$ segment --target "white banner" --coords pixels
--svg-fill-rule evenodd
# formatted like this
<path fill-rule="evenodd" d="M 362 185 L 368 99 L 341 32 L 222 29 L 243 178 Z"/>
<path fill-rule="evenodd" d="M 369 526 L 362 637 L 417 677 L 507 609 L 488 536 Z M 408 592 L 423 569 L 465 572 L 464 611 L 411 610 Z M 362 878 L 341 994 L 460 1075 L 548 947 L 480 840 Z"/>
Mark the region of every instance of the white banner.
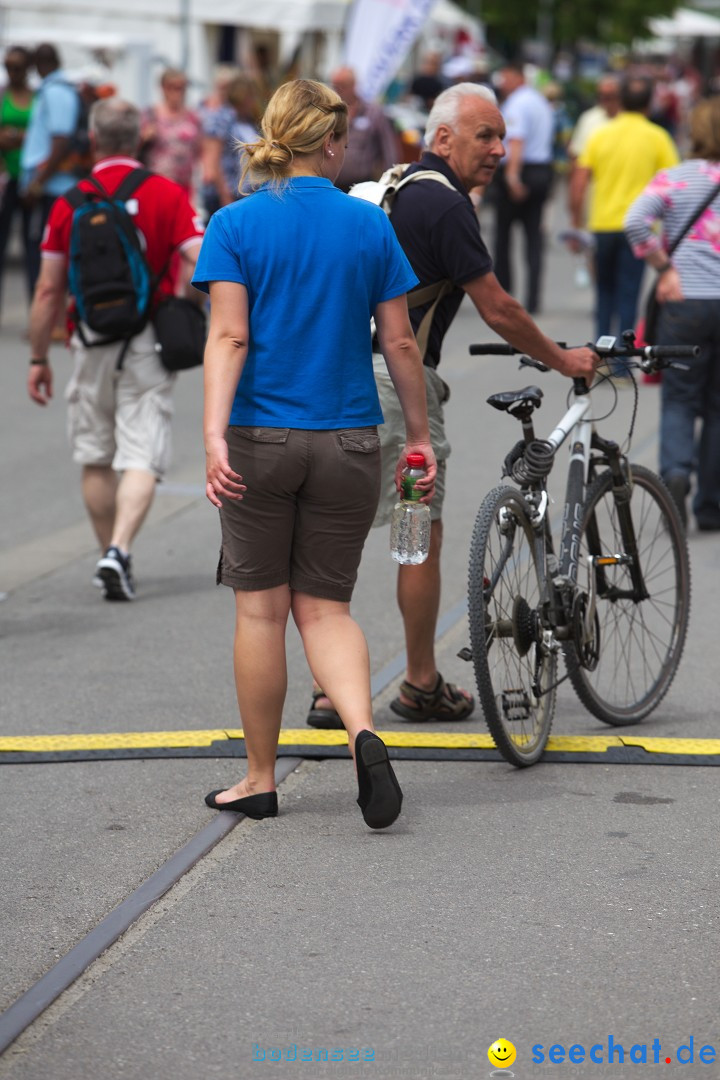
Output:
<path fill-rule="evenodd" d="M 396 73 L 421 30 L 436 0 L 355 0 L 349 16 L 344 49 L 344 63 L 355 71 L 357 79 L 357 91 L 361 97 L 371 101 L 383 93 Z"/>

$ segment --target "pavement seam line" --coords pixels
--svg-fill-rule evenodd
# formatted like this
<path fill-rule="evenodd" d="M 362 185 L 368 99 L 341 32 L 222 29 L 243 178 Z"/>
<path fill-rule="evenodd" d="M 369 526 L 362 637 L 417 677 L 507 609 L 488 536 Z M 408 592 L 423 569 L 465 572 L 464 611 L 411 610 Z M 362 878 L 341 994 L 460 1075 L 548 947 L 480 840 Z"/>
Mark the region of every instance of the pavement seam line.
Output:
<path fill-rule="evenodd" d="M 170 893 L 187 874 L 192 873 L 241 822 L 247 820 L 244 815 L 218 814 L 211 822 L 192 837 L 126 898 L 112 910 L 70 950 L 0 1015 L 0 1056 L 4 1053 L 47 1009 L 63 995 L 140 920 Z M 301 758 L 285 758 L 277 762 L 276 781 L 280 784 L 303 763 Z"/>
<path fill-rule="evenodd" d="M 11 594 L 22 587 L 33 583 L 97 551 L 97 541 L 92 533 L 89 522 L 79 521 L 58 531 L 50 537 L 43 537 L 4 551 L 0 557 L 0 575 L 5 593 Z M 169 495 L 176 503 L 155 504 L 144 527 L 149 530 L 188 510 L 197 505 L 199 501 L 197 497 Z"/>

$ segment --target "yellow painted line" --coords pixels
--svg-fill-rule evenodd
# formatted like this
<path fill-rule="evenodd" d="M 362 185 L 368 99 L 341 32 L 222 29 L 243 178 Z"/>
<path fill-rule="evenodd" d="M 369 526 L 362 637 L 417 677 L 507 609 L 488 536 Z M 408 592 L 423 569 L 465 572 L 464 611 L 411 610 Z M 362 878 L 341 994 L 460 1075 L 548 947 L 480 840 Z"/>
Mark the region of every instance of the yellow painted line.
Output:
<path fill-rule="evenodd" d="M 465 749 L 463 748 L 494 749 L 496 744 L 488 733 L 466 732 L 461 733 L 425 732 L 405 732 L 392 730 L 379 732 L 384 742 L 391 747 Z"/>
<path fill-rule="evenodd" d="M 651 753 L 690 754 L 716 755 L 720 753 L 720 739 L 666 738 L 647 738 L 622 736 L 621 740 L 624 746 L 638 746 Z"/>
<path fill-rule="evenodd" d="M 244 738 L 242 729 L 196 729 L 198 730 L 35 736 L 0 736 L 0 753 L 32 753 L 99 750 L 208 747 L 217 742 Z M 551 735 L 547 745 L 548 752 L 601 753 L 611 748 L 640 747 L 648 753 L 710 755 L 720 755 L 720 739 L 660 738 L 607 735 L 597 736 Z M 401 748 L 472 749 L 492 749 L 495 745 L 490 734 L 482 732 L 465 732 L 403 731 L 391 730 L 380 733 L 387 746 Z M 282 728 L 279 740 L 281 746 L 335 747 L 348 745 L 345 731 Z"/>
<path fill-rule="evenodd" d="M 609 748 L 622 746 L 622 740 L 616 736 L 577 736 L 551 735 L 546 746 L 547 751 L 570 752 L 591 752 L 595 753 L 604 752 Z M 720 740 L 718 740 L 718 753 L 720 753 Z"/>
<path fill-rule="evenodd" d="M 190 731 L 142 732 L 41 736 L 9 737 L 0 737 L 0 752 L 41 752 L 58 751 L 128 749 L 209 746 L 215 741 L 229 738 L 226 730 L 205 730 Z"/>
<path fill-rule="evenodd" d="M 347 746 L 347 733 L 343 730 L 315 730 L 311 731 L 307 728 L 301 729 L 288 729 L 282 728 L 279 737 L 279 745 L 340 746 Z"/>

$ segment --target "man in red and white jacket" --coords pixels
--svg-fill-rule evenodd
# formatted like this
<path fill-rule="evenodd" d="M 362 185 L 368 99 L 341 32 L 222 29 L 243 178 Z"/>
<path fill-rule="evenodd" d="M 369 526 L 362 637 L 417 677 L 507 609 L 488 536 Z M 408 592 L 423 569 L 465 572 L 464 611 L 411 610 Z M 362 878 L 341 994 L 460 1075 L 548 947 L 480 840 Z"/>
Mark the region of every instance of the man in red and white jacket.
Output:
<path fill-rule="evenodd" d="M 131 600 L 135 595 L 129 548 L 152 503 L 157 482 L 163 477 L 169 462 L 173 386 L 176 376 L 167 372 L 159 360 L 152 325 L 131 339 L 119 371 L 117 367 L 120 344 L 86 347 L 74 331 L 69 339 L 75 367 L 65 394 L 69 410 L 68 427 L 74 460 L 82 466 L 82 495 L 103 555 L 97 565 L 94 583 L 101 585 L 108 600 Z M 139 185 L 125 205 L 145 243 L 145 255 L 153 275 L 164 273 L 156 294 L 184 295 L 202 304 L 204 297 L 189 284 L 202 241 L 203 227 L 181 186 L 153 173 Z M 53 328 L 68 286 L 68 267 L 73 209 L 62 196 L 52 206 L 41 248 L 42 264 L 30 314 L 30 370 L 27 387 L 32 401 L 45 406 L 53 394 L 53 376 L 47 355 Z M 99 101 L 90 112 L 90 134 L 96 163 L 92 173 L 111 195 L 131 171 L 142 167 L 134 157 L 139 143 L 140 114 L 134 106 L 115 98 Z M 89 181 L 81 181 L 80 188 L 94 190 Z"/>

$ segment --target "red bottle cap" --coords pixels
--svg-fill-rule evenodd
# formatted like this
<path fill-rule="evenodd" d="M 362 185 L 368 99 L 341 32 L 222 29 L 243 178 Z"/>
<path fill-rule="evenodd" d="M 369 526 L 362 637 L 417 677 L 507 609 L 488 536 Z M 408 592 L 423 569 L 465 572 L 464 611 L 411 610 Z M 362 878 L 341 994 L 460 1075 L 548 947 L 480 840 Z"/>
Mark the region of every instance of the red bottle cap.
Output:
<path fill-rule="evenodd" d="M 409 453 L 407 456 L 407 463 L 410 468 L 426 468 L 426 460 L 424 455 L 419 453 Z"/>

